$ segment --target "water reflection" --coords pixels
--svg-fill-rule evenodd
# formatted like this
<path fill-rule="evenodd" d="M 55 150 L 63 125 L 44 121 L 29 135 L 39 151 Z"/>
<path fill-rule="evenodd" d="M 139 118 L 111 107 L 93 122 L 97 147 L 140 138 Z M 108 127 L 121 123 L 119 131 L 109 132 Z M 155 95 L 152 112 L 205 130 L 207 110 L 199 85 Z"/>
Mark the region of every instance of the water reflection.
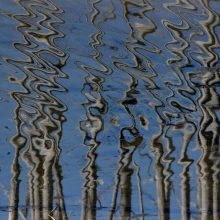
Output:
<path fill-rule="evenodd" d="M 209 69 L 205 68 L 203 74 L 199 73 L 193 74 L 192 79 L 197 85 L 200 89 L 201 95 L 198 101 L 202 112 L 202 117 L 200 121 L 200 128 L 198 134 L 198 142 L 202 153 L 201 157 L 198 162 L 198 167 L 200 175 L 199 182 L 199 194 L 200 208 L 202 211 L 201 215 L 201 219 L 209 219 L 209 216 L 213 216 L 213 219 L 218 219 L 220 207 L 219 206 L 219 191 L 218 187 L 216 187 L 219 183 L 219 143 L 219 136 L 218 132 L 219 128 L 219 121 L 215 112 L 219 110 L 219 99 L 218 94 L 216 90 L 216 86 L 219 81 L 219 76 L 216 69 Z"/>
<path fill-rule="evenodd" d="M 131 106 L 136 104 L 137 100 L 133 96 L 132 94 L 135 93 L 135 89 L 137 85 L 135 80 L 133 77 L 130 85 L 129 89 L 126 93 L 124 100 L 122 100 L 122 104 L 126 110 L 132 122 L 131 126 L 122 128 L 120 132 L 120 158 L 118 164 L 118 168 L 116 174 L 116 178 L 114 188 L 112 203 L 113 203 L 109 219 L 113 219 L 116 210 L 117 204 L 117 199 L 119 192 L 120 187 L 120 213 L 121 219 L 127 219 L 131 218 L 132 210 L 132 206 L 131 202 L 132 198 L 132 176 L 134 172 L 134 167 L 135 166 L 131 167 L 133 160 L 133 155 L 138 146 L 142 143 L 143 139 L 138 130 L 136 126 L 136 122 L 134 116 L 132 112 Z M 143 208 L 142 203 L 141 206 Z M 143 215 L 143 209 L 142 212 Z"/>
<path fill-rule="evenodd" d="M 18 83 L 22 91 L 12 91 L 11 95 L 17 104 L 15 111 L 17 134 L 11 139 L 15 150 L 12 166 L 11 186 L 9 196 L 9 219 L 72 219 L 68 214 L 64 190 L 66 188 L 72 196 L 81 187 L 80 209 L 73 214 L 73 219 L 157 219 L 165 220 L 180 218 L 184 220 L 195 219 L 212 219 L 216 220 L 220 218 L 220 205 L 219 177 L 220 169 L 219 140 L 219 71 L 219 15 L 215 9 L 220 7 L 219 2 L 204 0 L 153 1 L 143 0 L 116 0 L 67 1 L 65 6 L 61 0 L 53 0 L 64 8 L 65 12 L 51 1 L 41 0 L 19 0 L 16 5 L 23 9 L 23 13 L 11 15 L 12 19 L 18 22 L 17 32 L 23 36 L 23 42 L 15 42 L 13 47 L 23 55 L 20 59 L 6 59 L 7 63 L 17 68 L 25 76 L 21 80 L 11 77 L 9 81 Z M 80 170 L 72 169 L 82 175 L 82 180 L 76 188 L 63 184 L 63 171 L 68 167 L 59 158 L 67 156 L 61 153 L 60 143 L 64 132 L 63 123 L 67 120 L 63 113 L 75 106 L 67 100 L 78 96 L 70 91 L 75 84 L 73 76 L 67 76 L 63 69 L 69 62 L 76 78 L 83 79 L 77 94 L 84 97 L 80 104 L 82 111 L 70 117 L 80 117 L 74 126 L 80 129 L 83 143 L 76 138 L 84 159 Z M 69 19 L 70 7 L 75 12 L 80 11 L 80 20 L 70 25 L 74 32 L 69 32 L 69 28 L 65 22 Z M 86 40 L 66 41 L 65 51 L 57 44 L 85 31 Z M 104 170 L 109 182 L 100 183 Z M 71 85 L 58 79 L 70 77 Z M 64 101 L 57 97 L 60 92 L 64 93 Z M 27 178 L 22 175 L 23 169 L 28 172 Z M 104 158 L 104 149 L 111 153 Z M 73 43 L 74 50 L 67 49 L 72 46 L 69 42 Z M 101 193 L 105 189 L 105 199 Z M 109 168 L 107 159 L 112 162 Z M 73 172 L 67 175 L 72 176 Z"/>
<path fill-rule="evenodd" d="M 82 171 L 85 180 L 83 187 L 84 188 L 82 201 L 83 203 L 82 214 L 81 219 L 96 219 L 96 215 L 97 203 L 101 203 L 98 198 L 97 193 L 98 178 L 96 162 L 97 155 L 96 151 L 101 142 L 97 140 L 98 133 L 102 131 L 104 128 L 103 118 L 108 109 L 107 104 L 102 94 L 102 85 L 105 80 L 105 76 L 111 74 L 112 70 L 103 62 L 102 57 L 103 56 L 99 49 L 104 45 L 102 40 L 104 33 L 99 25 L 103 23 L 107 20 L 111 18 L 111 13 L 103 16 L 97 6 L 101 2 L 100 0 L 96 1 L 87 1 L 88 7 L 92 9 L 90 13 L 87 16 L 87 18 L 95 28 L 96 32 L 91 35 L 89 43 L 90 46 L 94 52 L 94 55 L 92 55 L 92 60 L 95 61 L 99 68 L 93 66 L 81 63 L 78 64 L 87 74 L 84 81 L 82 92 L 86 98 L 87 102 L 83 104 L 86 113 L 87 119 L 80 122 L 80 127 L 85 135 L 84 139 L 84 143 L 88 148 L 88 152 L 86 156 L 87 160 L 87 164 Z"/>
<path fill-rule="evenodd" d="M 57 82 L 57 78 L 66 78 L 66 74 L 60 69 L 64 66 L 68 55 L 56 46 L 55 39 L 64 37 L 63 33 L 54 28 L 54 23 L 61 23 L 65 22 L 56 15 L 63 12 L 51 2 L 45 1 L 20 1 L 16 2 L 25 10 L 23 14 L 12 15 L 20 23 L 17 27 L 17 31 L 21 33 L 24 38 L 24 42 L 18 42 L 14 43 L 14 47 L 23 54 L 25 59 L 16 60 L 7 59 L 7 62 L 15 66 L 25 74 L 24 78 L 18 82 L 24 91 L 20 92 L 14 92 L 11 94 L 17 103 L 15 114 L 17 125 L 17 134 L 12 140 L 15 150 L 15 156 L 12 166 L 13 176 L 11 182 L 10 196 L 9 198 L 11 210 L 9 214 L 9 219 L 16 219 L 20 216 L 21 219 L 67 219 L 63 197 L 62 186 L 61 182 L 62 178 L 62 168 L 59 162 L 59 157 L 61 150 L 59 146 L 59 142 L 62 135 L 62 124 L 65 120 L 63 114 L 68 108 L 54 94 L 54 92 L 66 92 L 68 91 Z M 23 160 L 28 167 L 28 182 L 25 197 L 25 203 L 24 208 L 20 208 L 21 206 L 19 197 L 21 194 L 20 190 L 23 186 L 24 182 L 20 182 L 21 165 Z"/>

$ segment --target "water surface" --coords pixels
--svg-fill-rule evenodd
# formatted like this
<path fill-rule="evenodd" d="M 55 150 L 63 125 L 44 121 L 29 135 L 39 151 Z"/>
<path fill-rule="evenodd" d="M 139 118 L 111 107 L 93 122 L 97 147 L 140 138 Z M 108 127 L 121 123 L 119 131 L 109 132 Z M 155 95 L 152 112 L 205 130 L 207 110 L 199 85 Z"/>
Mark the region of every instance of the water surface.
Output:
<path fill-rule="evenodd" d="M 0 141 L 0 220 L 48 220 L 97 219 L 184 220 L 220 220 L 220 154 L 219 150 L 220 84 L 219 42 L 220 28 L 220 2 L 212 0 L 154 0 L 15 0 L 1 0 L 0 5 L 1 46 L 0 53 L 1 78 L 0 85 L 0 112 L 1 116 Z"/>

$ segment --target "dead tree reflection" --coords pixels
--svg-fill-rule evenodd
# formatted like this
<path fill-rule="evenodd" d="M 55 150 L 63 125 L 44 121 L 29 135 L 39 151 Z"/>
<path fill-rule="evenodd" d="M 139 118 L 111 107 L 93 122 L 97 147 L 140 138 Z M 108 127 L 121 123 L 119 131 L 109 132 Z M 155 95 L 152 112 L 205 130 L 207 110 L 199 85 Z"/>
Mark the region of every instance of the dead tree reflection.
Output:
<path fill-rule="evenodd" d="M 18 220 L 19 216 L 23 219 L 30 219 L 34 220 L 58 218 L 63 220 L 67 219 L 63 196 L 62 186 L 61 182 L 62 178 L 62 169 L 59 163 L 59 158 L 61 151 L 59 144 L 62 134 L 62 125 L 65 120 L 63 113 L 68 109 L 52 92 L 66 92 L 65 88 L 57 82 L 57 78 L 66 78 L 66 74 L 60 69 L 65 65 L 68 55 L 55 45 L 55 39 L 64 37 L 63 33 L 54 28 L 54 23 L 62 23 L 65 22 L 56 16 L 63 11 L 55 6 L 52 1 L 27 1 L 22 0 L 17 1 L 18 5 L 24 9 L 25 13 L 14 15 L 12 17 L 20 23 L 17 27 L 17 31 L 21 33 L 24 38 L 24 42 L 14 42 L 14 46 L 27 60 L 19 60 L 7 59 L 7 62 L 15 67 L 19 70 L 24 73 L 24 79 L 20 80 L 21 92 L 13 92 L 12 96 L 17 103 L 15 114 L 17 125 L 17 134 L 12 140 L 15 150 L 15 155 L 12 167 L 13 175 L 11 181 L 10 197 L 9 198 L 11 210 L 9 217 L 10 220 Z M 24 209 L 20 209 L 21 203 L 21 186 L 20 179 L 22 163 L 24 160 L 30 171 L 28 175 L 29 180 Z"/>

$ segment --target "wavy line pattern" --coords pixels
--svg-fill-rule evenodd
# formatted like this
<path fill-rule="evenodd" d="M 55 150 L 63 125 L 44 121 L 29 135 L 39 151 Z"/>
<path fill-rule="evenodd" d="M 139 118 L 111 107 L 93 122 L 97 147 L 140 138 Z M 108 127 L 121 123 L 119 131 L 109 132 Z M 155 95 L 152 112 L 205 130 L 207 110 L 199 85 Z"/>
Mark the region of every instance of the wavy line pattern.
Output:
<path fill-rule="evenodd" d="M 68 55 L 58 47 L 55 42 L 57 38 L 63 38 L 64 34 L 56 29 L 54 25 L 65 22 L 57 16 L 63 11 L 54 5 L 52 1 L 25 1 L 21 0 L 17 2 L 24 10 L 23 14 L 13 15 L 13 18 L 18 21 L 17 31 L 22 34 L 24 41 L 14 43 L 14 48 L 24 55 L 25 59 L 6 59 L 7 63 L 11 64 L 24 73 L 24 78 L 19 81 L 19 84 L 23 90 L 22 92 L 13 92 L 11 95 L 17 103 L 17 107 L 15 111 L 15 115 L 17 123 L 17 134 L 13 137 L 12 142 L 15 148 L 15 156 L 12 166 L 13 174 L 9 198 L 10 204 L 12 210 L 9 214 L 9 219 L 18 219 L 19 214 L 24 219 L 30 218 L 34 220 L 54 218 L 67 219 L 63 197 L 61 181 L 62 177 L 61 170 L 59 163 L 59 157 L 61 150 L 59 146 L 59 142 L 62 135 L 62 125 L 65 120 L 63 113 L 67 110 L 67 106 L 58 99 L 53 92 L 68 92 L 58 81 L 58 78 L 67 78 L 67 75 L 60 69 L 65 65 Z M 20 209 L 19 196 L 20 184 L 21 160 L 23 160 L 29 168 L 29 181 L 27 191 L 25 209 Z"/>
<path fill-rule="evenodd" d="M 13 43 L 14 49 L 22 57 L 14 58 L 5 58 L 5 65 L 15 68 L 17 72 L 9 78 L 10 83 L 17 83 L 19 89 L 11 92 L 11 100 L 17 104 L 14 113 L 17 134 L 10 139 L 14 149 L 14 157 L 12 161 L 12 173 L 10 190 L 8 194 L 9 220 L 26 219 L 51 219 L 62 220 L 81 219 L 85 220 L 102 219 L 142 219 L 158 219 L 162 220 L 179 219 L 188 220 L 192 219 L 215 220 L 220 219 L 220 183 L 219 122 L 220 98 L 219 94 L 220 76 L 219 54 L 220 2 L 212 0 L 96 0 L 76 1 L 62 0 L 17 0 L 15 6 L 19 12 L 11 13 L 4 10 L 0 12 L 18 24 L 15 33 L 23 39 Z M 66 153 L 69 146 L 61 144 L 69 142 L 71 146 L 70 154 Z M 68 155 L 78 161 L 65 161 Z M 62 135 L 71 133 L 68 142 Z M 82 179 L 76 180 L 76 173 L 80 174 Z M 80 137 L 71 130 L 79 130 Z M 63 70 L 69 66 L 68 74 Z M 26 170 L 28 177 L 23 177 Z M 75 107 L 81 111 L 74 112 Z M 73 167 L 76 162 L 79 168 Z M 5 8 L 7 3 L 1 3 Z M 19 79 L 18 74 L 24 74 Z"/>

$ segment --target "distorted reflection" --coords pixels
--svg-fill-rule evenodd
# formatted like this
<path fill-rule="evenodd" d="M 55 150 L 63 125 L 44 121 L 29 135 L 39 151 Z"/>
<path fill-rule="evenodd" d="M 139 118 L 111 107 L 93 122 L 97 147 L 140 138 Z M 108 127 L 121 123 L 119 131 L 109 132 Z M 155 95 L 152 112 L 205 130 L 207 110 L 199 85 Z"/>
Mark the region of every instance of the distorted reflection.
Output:
<path fill-rule="evenodd" d="M 18 91 L 9 88 L 12 102 L 17 104 L 14 113 L 16 133 L 11 139 L 14 151 L 11 167 L 12 171 L 7 207 L 9 220 L 26 219 L 36 220 L 105 219 L 142 219 L 158 219 L 162 220 L 179 219 L 188 220 L 193 219 L 212 220 L 220 220 L 220 162 L 219 141 L 220 79 L 219 46 L 220 2 L 212 0 L 179 0 L 175 1 L 151 0 L 74 0 L 18 0 L 13 3 L 15 8 L 13 13 L 6 12 L 8 2 L 2 2 L 4 15 L 16 23 L 13 34 L 23 38 L 13 43 L 14 48 L 21 56 L 16 58 L 6 56 L 4 66 L 15 68 L 17 72 L 8 76 L 9 82 L 18 85 Z"/>
<path fill-rule="evenodd" d="M 15 148 L 15 155 L 12 166 L 13 176 L 11 182 L 10 196 L 9 198 L 11 210 L 9 213 L 9 219 L 16 219 L 20 216 L 21 219 L 47 219 L 51 218 L 60 219 L 67 219 L 63 197 L 61 179 L 62 181 L 62 169 L 59 163 L 59 156 L 61 151 L 59 145 L 60 139 L 62 135 L 62 124 L 65 119 L 62 113 L 68 109 L 57 97 L 52 94 L 56 91 L 65 92 L 67 90 L 57 82 L 57 78 L 66 77 L 65 73 L 61 71 L 61 67 L 66 64 L 67 54 L 57 47 L 55 43 L 56 38 L 64 37 L 63 33 L 53 28 L 53 23 L 62 23 L 64 22 L 55 15 L 63 12 L 51 2 L 43 1 L 24 1 L 22 0 L 17 2 L 26 12 L 23 14 L 14 15 L 13 18 L 20 22 L 16 29 L 24 36 L 24 42 L 18 42 L 14 43 L 14 47 L 27 57 L 23 60 L 17 60 L 7 59 L 7 62 L 15 66 L 22 71 L 25 75 L 24 79 L 19 82 L 23 90 L 22 92 L 12 92 L 12 96 L 16 101 L 18 106 L 15 111 L 15 115 L 17 124 L 17 133 L 12 142 Z M 28 183 L 25 198 L 25 204 L 24 208 L 20 208 L 19 189 L 24 182 L 20 183 L 21 161 L 22 159 L 28 167 Z"/>

